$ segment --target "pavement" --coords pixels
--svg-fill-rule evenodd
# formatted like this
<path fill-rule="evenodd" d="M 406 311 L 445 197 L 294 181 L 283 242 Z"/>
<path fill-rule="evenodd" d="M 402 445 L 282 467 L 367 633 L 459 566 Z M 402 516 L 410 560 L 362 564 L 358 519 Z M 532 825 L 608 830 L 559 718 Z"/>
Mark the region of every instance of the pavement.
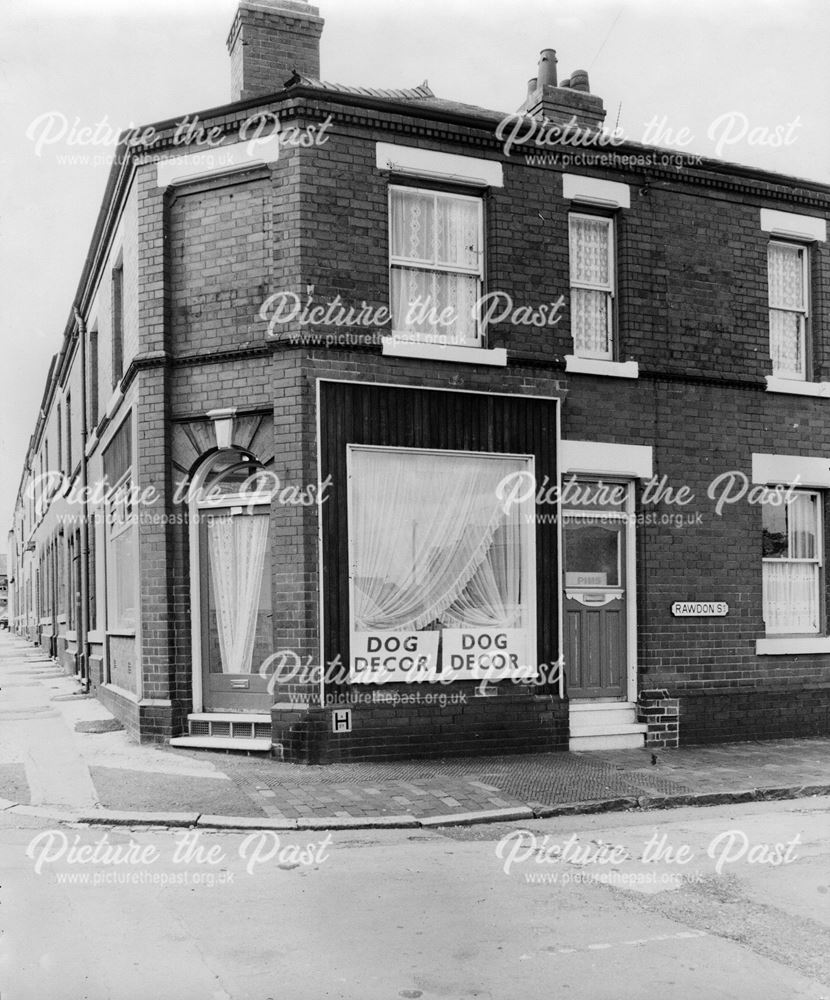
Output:
<path fill-rule="evenodd" d="M 94 698 L 80 693 L 78 683 L 29 642 L 0 631 L 0 811 L 67 821 L 106 825 L 194 826 L 221 829 L 298 829 L 423 828 L 539 818 L 571 814 L 797 798 L 830 794 L 830 738 L 793 739 L 648 750 L 537 754 L 314 766 L 288 764 L 255 754 L 187 750 L 132 743 L 111 714 Z"/>

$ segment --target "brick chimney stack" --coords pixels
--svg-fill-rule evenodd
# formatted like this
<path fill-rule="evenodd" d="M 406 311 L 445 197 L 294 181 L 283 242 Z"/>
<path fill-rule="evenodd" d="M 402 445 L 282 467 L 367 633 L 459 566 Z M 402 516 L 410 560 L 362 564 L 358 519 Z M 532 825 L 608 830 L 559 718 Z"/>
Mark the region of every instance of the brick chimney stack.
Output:
<path fill-rule="evenodd" d="M 319 79 L 320 69 L 320 38 L 324 22 L 317 9 L 304 0 L 241 0 L 227 40 L 227 44 L 231 59 L 232 101 L 239 101 L 258 96 L 270 95 L 284 89 L 284 85 L 295 70 L 302 75 Z"/>
<path fill-rule="evenodd" d="M 528 92 L 525 102 L 519 110 L 539 119 L 545 118 L 554 124 L 563 125 L 574 118 L 579 126 L 590 129 L 601 129 L 606 114 L 602 99 L 590 93 L 588 74 L 582 70 L 575 70 L 569 78 L 559 83 L 557 79 L 557 62 L 555 50 L 546 49 L 541 52 L 537 76 L 528 82 Z"/>

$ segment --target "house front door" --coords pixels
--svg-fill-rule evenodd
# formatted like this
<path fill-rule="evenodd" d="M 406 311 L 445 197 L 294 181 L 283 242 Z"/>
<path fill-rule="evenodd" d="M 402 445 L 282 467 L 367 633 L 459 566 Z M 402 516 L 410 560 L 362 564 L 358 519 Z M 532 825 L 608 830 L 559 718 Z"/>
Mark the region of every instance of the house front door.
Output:
<path fill-rule="evenodd" d="M 272 700 L 268 690 L 268 679 L 259 672 L 273 651 L 271 567 L 269 536 L 270 515 L 268 506 L 231 505 L 201 510 L 199 523 L 201 556 L 202 650 L 203 707 L 205 711 L 268 713 Z"/>
<path fill-rule="evenodd" d="M 565 569 L 564 632 L 565 664 L 569 698 L 576 699 L 625 700 L 627 693 L 628 644 L 627 541 L 626 516 L 618 511 L 567 511 L 564 517 L 564 561 Z"/>

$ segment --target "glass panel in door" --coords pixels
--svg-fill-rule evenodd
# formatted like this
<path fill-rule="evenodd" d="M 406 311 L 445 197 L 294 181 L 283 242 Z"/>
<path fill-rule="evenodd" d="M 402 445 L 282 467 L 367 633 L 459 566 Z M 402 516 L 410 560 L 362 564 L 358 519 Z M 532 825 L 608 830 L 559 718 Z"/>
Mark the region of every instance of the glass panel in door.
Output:
<path fill-rule="evenodd" d="M 204 706 L 206 711 L 247 712 L 268 712 L 272 700 L 267 690 L 267 679 L 260 676 L 259 669 L 273 651 L 271 568 L 269 537 L 270 512 L 268 508 L 247 507 L 201 510 L 200 531 L 202 560 L 202 659 Z"/>

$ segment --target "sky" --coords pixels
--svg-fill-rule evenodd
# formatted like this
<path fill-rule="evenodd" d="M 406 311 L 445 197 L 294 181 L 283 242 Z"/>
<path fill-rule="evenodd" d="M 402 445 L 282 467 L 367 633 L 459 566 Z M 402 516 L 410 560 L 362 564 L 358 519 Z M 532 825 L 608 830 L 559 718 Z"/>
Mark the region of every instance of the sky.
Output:
<path fill-rule="evenodd" d="M 830 31 L 830 4 L 825 0 L 512 0 L 414 0 L 399 4 L 383 0 L 318 0 L 326 24 L 321 43 L 321 76 L 336 83 L 389 87 L 415 86 L 427 78 L 436 95 L 511 113 L 521 104 L 542 48 L 556 48 L 561 80 L 577 68 L 589 71 L 592 91 L 604 99 L 608 124 L 619 124 L 628 138 L 830 183 L 830 65 L 825 54 Z M 237 0 L 4 0 L 0 6 L 0 530 L 0 553 L 4 548 L 28 441 L 34 425 L 51 357 L 59 348 L 103 193 L 115 136 L 120 129 L 173 117 L 228 102 L 231 76 L 225 43 Z M 80 127 L 94 127 L 112 143 L 86 147 L 72 140 Z"/>

